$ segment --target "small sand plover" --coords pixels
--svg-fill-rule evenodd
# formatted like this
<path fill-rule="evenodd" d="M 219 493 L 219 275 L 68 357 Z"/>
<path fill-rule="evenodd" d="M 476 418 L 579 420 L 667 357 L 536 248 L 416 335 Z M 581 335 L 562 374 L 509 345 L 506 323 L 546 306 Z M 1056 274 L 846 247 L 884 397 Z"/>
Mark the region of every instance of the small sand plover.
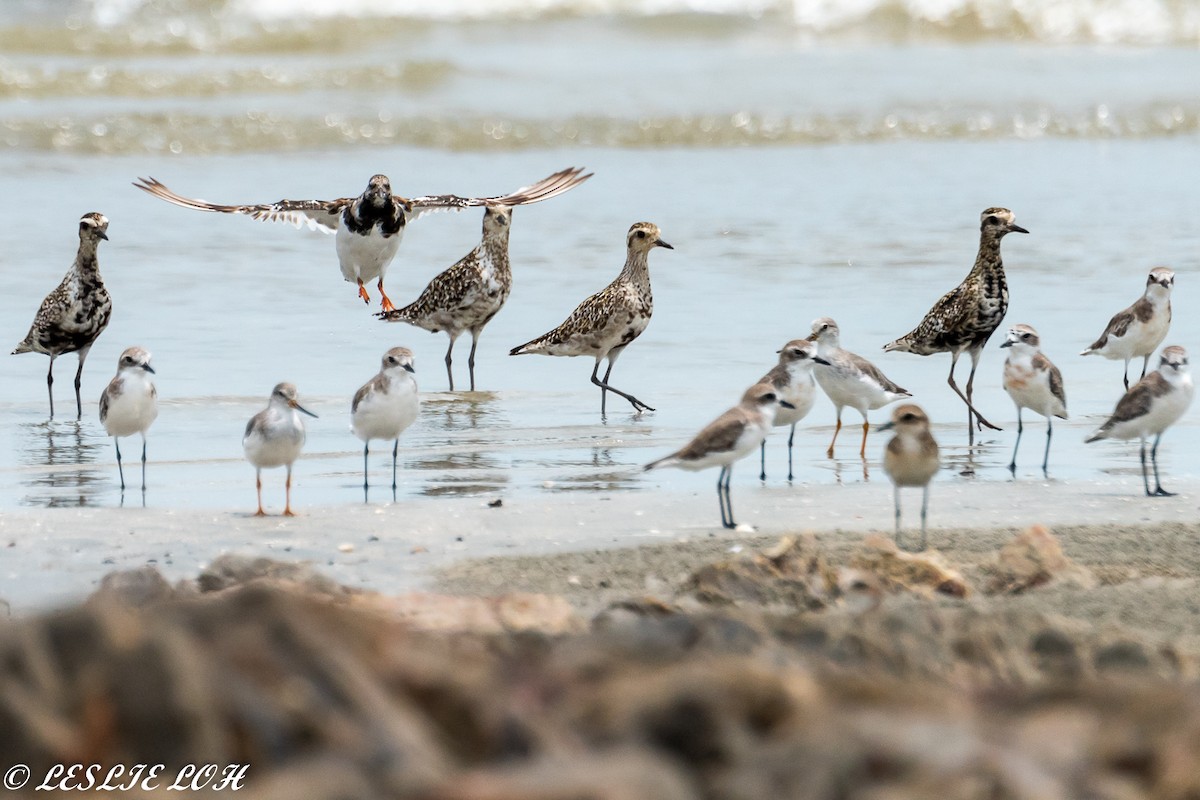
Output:
<path fill-rule="evenodd" d="M 505 206 L 488 206 L 484 211 L 482 242 L 455 264 L 435 277 L 416 300 L 403 308 L 378 314 L 384 321 L 408 323 L 434 333 L 444 330 L 450 338 L 445 360 L 450 392 L 454 390 L 452 354 L 456 338 L 465 331 L 470 331 L 472 340 L 468 363 L 471 391 L 475 390 L 475 359 L 477 343 L 482 329 L 499 311 L 509 296 L 512 280 L 509 258 L 509 234 L 511 223 L 511 209 Z"/>
<path fill-rule="evenodd" d="M 142 438 L 142 492 L 146 490 L 145 470 L 146 466 L 146 432 L 157 417 L 157 390 L 150 376 L 156 372 L 150 364 L 151 353 L 139 347 L 130 347 L 119 356 L 117 373 L 102 393 L 99 405 L 99 417 L 106 431 L 114 440 L 119 471 L 121 491 L 125 490 L 121 452 L 119 446 L 119 438 L 139 434 Z"/>
<path fill-rule="evenodd" d="M 611 386 L 609 380 L 615 362 L 625 348 L 645 330 L 652 316 L 653 302 L 648 264 L 648 253 L 655 247 L 674 248 L 663 240 L 656 224 L 641 222 L 632 225 L 627 235 L 627 260 L 618 277 L 604 289 L 586 299 L 556 328 L 510 351 L 510 356 L 530 353 L 557 356 L 592 356 L 596 360 L 590 381 L 601 389 L 602 417 L 606 410 L 606 392 L 611 391 L 629 401 L 637 413 L 653 409 L 635 397 Z M 608 365 L 603 380 L 597 377 L 600 364 L 607 357 Z"/>
<path fill-rule="evenodd" d="M 364 493 L 368 488 L 368 466 L 369 444 L 372 439 L 393 440 L 392 488 L 394 494 L 397 484 L 396 478 L 399 435 L 417 419 L 420 403 L 417 384 L 414 375 L 413 354 L 407 347 L 390 348 L 383 356 L 380 372 L 358 390 L 354 396 L 351 409 L 353 434 L 364 441 L 363 459 L 364 479 Z"/>
<path fill-rule="evenodd" d="M 1181 346 L 1169 346 L 1162 350 L 1158 369 L 1138 381 L 1118 402 L 1112 415 L 1085 441 L 1089 443 L 1108 438 L 1126 440 L 1137 438 L 1141 441 L 1140 456 L 1145 491 L 1148 496 L 1174 496 L 1161 487 L 1157 462 L 1157 450 L 1164 431 L 1178 420 L 1191 404 L 1194 394 L 1194 384 L 1189 372 L 1187 351 Z M 1147 474 L 1146 459 L 1146 440 L 1151 435 L 1155 436 L 1151 454 L 1156 488 L 1151 492 Z"/>
<path fill-rule="evenodd" d="M 982 211 L 980 245 L 974 266 L 962 283 L 939 299 L 916 328 L 902 337 L 883 346 L 884 351 L 898 351 L 924 355 L 949 352 L 952 358 L 948 381 L 949 385 L 967 405 L 969 444 L 973 444 L 976 424 L 996 430 L 1001 430 L 986 420 L 972 404 L 973 382 L 980 355 L 988 340 L 1001 323 L 1007 310 L 1009 295 L 1000 249 L 1003 237 L 1012 232 L 1029 233 L 1026 229 L 1015 224 L 1012 212 L 1005 208 L 994 207 Z M 953 378 L 958 359 L 964 351 L 971 357 L 971 368 L 964 395 Z"/>
<path fill-rule="evenodd" d="M 1036 330 L 1029 325 L 1017 324 L 1009 330 L 1005 341 L 1000 347 L 1011 348 L 1004 365 L 1003 374 L 1003 386 L 1016 405 L 1018 416 L 1018 432 L 1009 469 L 1015 476 L 1017 452 L 1023 430 L 1022 409 L 1029 408 L 1047 419 L 1047 435 L 1042 469 L 1044 475 L 1048 475 L 1048 457 L 1052 435 L 1052 417 L 1068 418 L 1065 393 L 1061 372 L 1040 350 L 1040 339 Z"/>
<path fill-rule="evenodd" d="M 790 426 L 788 441 L 788 481 L 793 481 L 793 444 L 796 423 L 806 416 L 814 405 L 816 390 L 813 375 L 813 365 L 829 365 L 828 361 L 817 355 L 817 346 L 809 340 L 791 340 L 778 351 L 780 361 L 758 382 L 772 385 L 782 401 L 789 403 L 791 408 L 781 406 L 775 416 L 773 425 L 777 427 Z M 765 437 L 760 446 L 760 480 L 766 480 L 765 465 Z"/>
<path fill-rule="evenodd" d="M 835 442 L 842 425 L 841 419 L 842 409 L 848 405 L 858 411 L 863 417 L 860 457 L 866 459 L 865 448 L 869 429 L 868 412 L 912 394 L 890 380 L 871 362 L 840 347 L 840 333 L 837 323 L 832 318 L 824 317 L 813 321 L 808 339 L 817 343 L 819 355 L 829 364 L 814 370 L 817 382 L 837 408 L 837 419 L 834 436 L 827 450 L 827 456 L 833 459 Z"/>
<path fill-rule="evenodd" d="M 663 467 L 676 467 L 695 472 L 718 464 L 721 468 L 717 482 L 717 489 L 723 528 L 735 529 L 730 496 L 730 477 L 733 464 L 760 446 L 772 427 L 779 408 L 790 409 L 791 404 L 781 400 L 777 391 L 770 383 L 759 383 L 745 391 L 740 404 L 728 410 L 704 428 L 686 445 L 675 453 L 645 465 L 645 471 Z"/>
<path fill-rule="evenodd" d="M 929 484 L 939 468 L 939 451 L 937 443 L 930 430 L 930 422 L 924 411 L 916 404 L 903 404 L 893 409 L 891 421 L 878 428 L 882 430 L 894 429 L 896 433 L 886 445 L 883 462 L 884 470 L 893 483 L 895 534 L 897 546 L 901 546 L 901 522 L 900 487 L 921 487 L 923 491 L 921 513 L 921 532 L 920 549 L 924 550 L 926 546 L 927 514 L 929 491 Z"/>
<path fill-rule="evenodd" d="M 1142 356 L 1144 360 L 1141 376 L 1145 377 L 1150 357 L 1166 337 L 1171 321 L 1170 295 L 1175 276 L 1173 271 L 1165 267 L 1156 267 L 1149 272 L 1144 293 L 1134 304 L 1113 316 L 1101 336 L 1090 346 L 1082 351 L 1081 355 L 1097 354 L 1113 360 L 1123 359 L 1125 364 L 1124 387 L 1129 390 L 1128 366 L 1133 357 Z"/>
<path fill-rule="evenodd" d="M 267 408 L 253 416 L 247 424 L 243 439 L 243 447 L 247 460 L 256 468 L 256 485 L 258 501 L 256 516 L 265 516 L 261 499 L 262 484 L 261 469 L 285 466 L 287 471 L 286 484 L 286 498 L 284 516 L 295 516 L 290 507 L 290 497 L 293 464 L 300 454 L 306 439 L 305 427 L 300 413 L 313 417 L 318 416 L 300 405 L 297 400 L 297 389 L 293 384 L 285 382 L 275 386 L 269 399 Z"/>
<path fill-rule="evenodd" d="M 135 186 L 165 201 L 184 207 L 203 211 L 242 214 L 263 221 L 283 221 L 336 235 L 336 249 L 342 274 L 346 281 L 357 284 L 359 297 L 369 304 L 370 297 L 364 283 L 377 278 L 383 312 L 395 309 L 383 288 L 384 276 L 398 249 L 406 225 L 426 213 L 433 211 L 492 205 L 516 206 L 537 203 L 564 193 L 590 178 L 591 174 L 581 175 L 583 168 L 569 168 L 555 173 L 532 185 L 500 197 L 466 198 L 453 195 L 441 195 L 406 198 L 392 193 L 389 179 L 384 175 L 374 175 L 360 197 L 331 200 L 281 200 L 273 203 L 241 205 L 221 205 L 180 196 L 153 178 L 139 178 Z"/>
<path fill-rule="evenodd" d="M 79 363 L 74 382 L 77 405 L 77 419 L 83 418 L 80 392 L 82 372 L 85 360 L 93 344 L 109 323 L 112 309 L 111 299 L 100 274 L 97 256 L 98 242 L 107 239 L 108 218 L 99 213 L 93 212 L 84 215 L 79 221 L 79 245 L 75 261 L 57 288 L 45 297 L 25 338 L 11 353 L 39 352 L 51 357 L 47 378 L 51 419 L 54 415 L 53 392 L 53 366 L 55 358 L 66 353 L 78 352 Z"/>

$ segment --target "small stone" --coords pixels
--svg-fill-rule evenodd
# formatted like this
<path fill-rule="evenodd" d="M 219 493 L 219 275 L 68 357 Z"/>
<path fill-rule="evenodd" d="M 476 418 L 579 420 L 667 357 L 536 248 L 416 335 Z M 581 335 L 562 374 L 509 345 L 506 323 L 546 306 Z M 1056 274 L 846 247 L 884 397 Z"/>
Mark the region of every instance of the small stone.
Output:
<path fill-rule="evenodd" d="M 351 553 L 355 551 L 355 546 L 351 543 L 343 543 L 338 546 L 338 551 L 344 553 Z"/>
<path fill-rule="evenodd" d="M 500 498 L 496 498 L 488 503 L 487 506 L 490 508 L 500 508 L 503 504 L 503 500 Z"/>

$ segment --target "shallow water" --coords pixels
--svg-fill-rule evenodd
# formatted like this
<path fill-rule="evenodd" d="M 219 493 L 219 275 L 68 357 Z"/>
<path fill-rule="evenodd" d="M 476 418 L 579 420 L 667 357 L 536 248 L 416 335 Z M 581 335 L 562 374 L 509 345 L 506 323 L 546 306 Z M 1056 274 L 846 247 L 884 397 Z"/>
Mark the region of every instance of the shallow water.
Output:
<path fill-rule="evenodd" d="M 1149 266 L 1166 263 L 1178 272 L 1171 342 L 1200 350 L 1195 273 L 1200 251 L 1198 52 L 1194 35 L 1113 43 L 1099 34 L 1035 35 L 1022 26 L 970 30 L 917 21 L 898 32 L 871 22 L 832 31 L 803 22 L 803 6 L 724 16 L 558 11 L 530 19 L 324 20 L 263 21 L 271 4 L 229 4 L 213 15 L 185 2 L 165 16 L 117 14 L 118 3 L 44 5 L 77 22 L 39 51 L 35 17 L 0 28 L 11 47 L 0 59 L 0 187 L 23 207 L 7 228 L 0 320 L 14 345 L 73 257 L 77 217 L 98 209 L 112 220 L 100 262 L 115 303 L 114 319 L 86 362 L 83 422 L 67 421 L 75 357 L 56 363 L 58 419 L 47 424 L 44 356 L 0 359 L 0 508 L 119 504 L 115 458 L 96 416 L 97 400 L 122 348 L 138 343 L 152 351 L 163 408 L 150 436 L 147 506 L 252 509 L 254 472 L 241 459 L 240 432 L 278 380 L 292 380 L 313 412 L 305 458 L 297 465 L 297 507 L 361 501 L 362 446 L 349 432 L 349 399 L 394 344 L 413 347 L 425 399 L 422 416 L 401 440 L 399 501 L 450 494 L 481 497 L 705 487 L 717 477 L 665 471 L 643 475 L 640 465 L 677 447 L 772 365 L 778 348 L 824 314 L 839 320 L 845 346 L 872 359 L 929 411 L 947 457 L 942 481 L 1007 481 L 1016 414 L 1000 386 L 1000 334 L 985 353 L 976 384 L 977 404 L 1004 432 L 987 432 L 969 455 L 961 404 L 945 384 L 950 358 L 881 353 L 880 345 L 906 332 L 971 267 L 982 208 L 1006 205 L 1032 233 L 1003 243 L 1013 300 L 1007 321 L 1033 323 L 1065 377 L 1072 420 L 1056 425 L 1050 472 L 1056 480 L 1122 483 L 1139 468 L 1135 444 L 1081 444 L 1119 397 L 1121 363 L 1075 356 L 1140 292 Z M 481 393 L 445 393 L 444 336 L 375 321 L 338 273 L 331 237 L 178 209 L 133 190 L 131 179 L 152 174 L 183 194 L 228 203 L 354 195 L 379 170 L 403 193 L 498 194 L 574 163 L 597 175 L 564 198 L 516 211 L 511 247 L 516 283 L 508 305 L 483 333 L 476 368 Z M 676 250 L 652 253 L 655 320 L 615 367 L 613 382 L 659 409 L 637 419 L 614 397 L 604 422 L 585 360 L 506 356 L 508 349 L 550 328 L 621 268 L 625 229 L 641 218 L 655 221 Z M 410 229 L 387 282 L 393 300 L 406 300 L 478 241 L 478 213 L 424 217 Z M 815 485 L 863 481 L 857 414 L 847 411 L 837 462 L 824 457 L 835 414 L 823 398 L 796 433 L 796 483 Z M 1197 411 L 1191 411 L 1165 438 L 1160 457 L 1165 482 L 1199 478 Z M 1045 427 L 1028 413 L 1018 479 L 1037 480 Z M 390 447 L 375 443 L 370 502 L 390 502 Z M 769 482 L 779 484 L 786 470 L 784 435 L 769 441 Z M 282 471 L 266 474 L 268 507 L 282 507 Z M 136 486 L 138 441 L 125 440 L 126 478 Z M 456 381 L 466 384 L 466 339 L 457 350 Z M 755 466 L 737 468 L 735 484 L 757 483 Z M 884 439 L 873 436 L 867 453 L 877 461 Z"/>

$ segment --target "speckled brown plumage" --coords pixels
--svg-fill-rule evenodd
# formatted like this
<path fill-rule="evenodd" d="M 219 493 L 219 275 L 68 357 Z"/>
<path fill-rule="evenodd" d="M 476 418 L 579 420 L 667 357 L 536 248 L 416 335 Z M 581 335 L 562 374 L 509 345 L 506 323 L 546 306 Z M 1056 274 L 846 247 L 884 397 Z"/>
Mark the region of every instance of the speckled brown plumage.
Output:
<path fill-rule="evenodd" d="M 484 326 L 497 314 L 509 296 L 512 282 L 508 248 L 511 223 L 511 208 L 497 205 L 485 209 L 481 242 L 469 253 L 452 266 L 436 276 L 414 302 L 402 308 L 376 315 L 387 321 L 408 323 L 434 333 L 445 331 L 450 339 L 445 359 L 450 391 L 454 390 L 452 354 L 456 338 L 465 331 L 471 332 L 472 343 L 468 361 L 471 391 L 475 390 L 474 364 L 478 339 Z"/>
<path fill-rule="evenodd" d="M 52 374 L 54 359 L 66 353 L 79 352 L 79 364 L 75 379 L 78 419 L 83 415 L 80 394 L 82 368 L 90 348 L 109 323 L 112 307 L 111 299 L 100 274 L 97 256 L 98 241 L 107 240 L 108 220 L 101 213 L 92 212 L 83 216 L 79 223 L 79 245 L 75 261 L 58 286 L 45 297 L 24 340 L 14 349 L 13 354 L 36 352 L 48 355 L 50 359 L 47 381 L 50 400 L 50 415 L 53 419 Z"/>

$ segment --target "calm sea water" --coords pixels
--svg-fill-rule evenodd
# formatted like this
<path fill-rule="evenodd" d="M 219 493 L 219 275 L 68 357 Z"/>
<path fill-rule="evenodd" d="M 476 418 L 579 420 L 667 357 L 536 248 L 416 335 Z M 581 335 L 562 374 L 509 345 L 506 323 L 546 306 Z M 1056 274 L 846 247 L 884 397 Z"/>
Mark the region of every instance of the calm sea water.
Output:
<path fill-rule="evenodd" d="M 692 488 L 716 478 L 668 472 L 641 475 L 639 465 L 678 446 L 770 367 L 780 346 L 825 314 L 839 320 L 845 346 L 872 359 L 929 411 L 948 458 L 944 481 L 1006 481 L 1016 413 L 1000 386 L 1000 335 L 985 354 L 975 388 L 978 407 L 1004 428 L 967 453 L 964 409 L 945 384 L 950 358 L 881 353 L 881 344 L 910 330 L 936 298 L 964 277 L 975 256 L 979 211 L 1006 205 L 1032 234 L 1008 236 L 1003 247 L 1013 297 L 1007 321 L 1032 323 L 1065 376 L 1072 421 L 1057 426 L 1051 468 L 1056 479 L 1114 484 L 1138 469 L 1134 445 L 1081 443 L 1119 398 L 1121 363 L 1077 357 L 1113 314 L 1140 295 L 1148 268 L 1164 263 L 1178 271 L 1171 342 L 1200 351 L 1200 201 L 1194 177 L 1200 173 L 1200 16 L 1189 2 L 1031 4 L 975 1 L 854 4 L 713 0 L 510 3 L 441 2 L 413 12 L 402 3 L 61 1 L 10 3 L 0 10 L 0 189 L 9 200 L 0 322 L 14 346 L 74 255 L 78 216 L 97 209 L 112 220 L 100 260 L 116 309 L 85 367 L 83 423 L 67 421 L 75 356 L 57 362 L 56 402 L 63 418 L 47 422 L 44 356 L 0 358 L 0 507 L 120 504 L 114 457 L 97 417 L 97 401 L 122 349 L 136 343 L 153 351 L 163 409 L 150 435 L 149 506 L 252 508 L 253 472 L 241 459 L 240 432 L 278 380 L 292 380 L 316 414 L 297 474 L 297 506 L 361 502 L 361 446 L 349 432 L 349 398 L 394 344 L 415 349 L 424 413 L 402 441 L 400 501 L 435 495 Z M 586 165 L 596 177 L 561 199 L 515 211 L 511 248 L 516 283 L 508 305 L 485 331 L 478 356 L 479 393 L 445 393 L 444 336 L 375 321 L 338 273 L 331 236 L 175 208 L 132 189 L 130 180 L 149 174 L 187 195 L 228 203 L 357 195 L 371 174 L 386 172 L 399 193 L 501 194 L 568 165 Z M 659 409 L 636 419 L 614 398 L 604 422 L 585 360 L 506 356 L 509 348 L 549 329 L 620 270 L 626 228 L 638 219 L 655 221 L 677 250 L 652 253 L 655 320 L 618 363 L 612 381 Z M 480 215 L 471 212 L 425 217 L 411 228 L 387 279 L 392 299 L 405 302 L 478 241 Z M 838 462 L 823 457 L 835 414 L 823 399 L 796 433 L 797 482 L 817 487 L 862 479 L 856 412 L 848 411 Z M 1166 438 L 1160 456 L 1168 486 L 1200 479 L 1200 430 L 1194 410 Z M 1036 479 L 1045 428 L 1028 414 L 1019 479 Z M 769 480 L 781 481 L 787 466 L 782 435 L 770 441 Z M 371 469 L 382 486 L 391 460 L 380 442 Z M 282 505 L 282 473 L 267 476 L 267 503 Z M 457 379 L 465 384 L 467 344 L 459 342 Z M 734 480 L 752 485 L 757 469 L 745 464 Z"/>

